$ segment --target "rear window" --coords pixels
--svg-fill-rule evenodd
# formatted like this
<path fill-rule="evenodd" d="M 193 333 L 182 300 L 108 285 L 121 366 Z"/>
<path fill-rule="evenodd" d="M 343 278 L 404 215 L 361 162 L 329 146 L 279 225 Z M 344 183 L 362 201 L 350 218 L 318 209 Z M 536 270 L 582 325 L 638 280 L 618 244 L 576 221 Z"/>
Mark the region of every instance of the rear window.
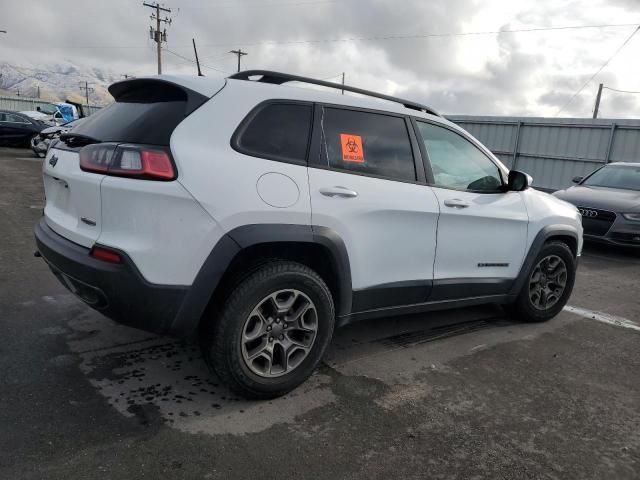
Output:
<path fill-rule="evenodd" d="M 416 174 L 412 148 L 404 118 L 382 114 L 332 108 L 325 108 L 323 119 L 323 159 L 325 155 L 329 168 L 349 172 L 378 176 L 401 181 L 416 181 Z"/>
<path fill-rule="evenodd" d="M 74 133 L 91 137 L 104 142 L 134 143 L 167 146 L 173 131 L 195 108 L 206 101 L 206 96 L 169 84 L 155 81 L 133 80 L 130 86 L 126 85 L 117 89 L 117 95 L 114 103 L 87 118 L 74 129 Z"/>
<path fill-rule="evenodd" d="M 312 115 L 312 106 L 307 104 L 275 103 L 265 105 L 249 116 L 236 135 L 234 147 L 241 152 L 250 155 L 281 161 L 299 163 L 305 163 L 311 127 Z"/>

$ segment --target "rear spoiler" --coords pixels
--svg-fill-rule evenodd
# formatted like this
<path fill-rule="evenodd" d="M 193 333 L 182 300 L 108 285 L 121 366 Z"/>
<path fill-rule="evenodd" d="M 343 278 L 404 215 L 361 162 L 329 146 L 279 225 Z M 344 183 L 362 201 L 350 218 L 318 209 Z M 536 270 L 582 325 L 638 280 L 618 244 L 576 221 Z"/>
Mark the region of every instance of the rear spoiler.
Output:
<path fill-rule="evenodd" d="M 208 97 L 202 94 L 184 86 L 161 78 L 136 78 L 134 79 L 128 79 L 114 83 L 108 87 L 108 91 L 114 98 L 116 102 L 131 102 L 142 103 L 180 101 L 186 101 L 186 108 L 185 115 L 189 115 L 209 99 Z"/>

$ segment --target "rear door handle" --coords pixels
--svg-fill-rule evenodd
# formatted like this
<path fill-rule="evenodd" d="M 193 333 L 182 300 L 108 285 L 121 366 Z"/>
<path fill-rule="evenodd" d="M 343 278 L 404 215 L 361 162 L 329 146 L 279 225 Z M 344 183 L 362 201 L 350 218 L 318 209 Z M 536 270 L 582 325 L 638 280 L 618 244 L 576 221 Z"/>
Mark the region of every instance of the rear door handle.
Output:
<path fill-rule="evenodd" d="M 324 187 L 319 190 L 322 195 L 331 197 L 354 198 L 358 196 L 357 192 L 341 186 L 335 186 L 333 187 Z"/>
<path fill-rule="evenodd" d="M 450 207 L 454 208 L 458 208 L 460 209 L 469 207 L 469 203 L 465 201 L 458 199 L 449 199 L 444 201 L 444 205 Z"/>

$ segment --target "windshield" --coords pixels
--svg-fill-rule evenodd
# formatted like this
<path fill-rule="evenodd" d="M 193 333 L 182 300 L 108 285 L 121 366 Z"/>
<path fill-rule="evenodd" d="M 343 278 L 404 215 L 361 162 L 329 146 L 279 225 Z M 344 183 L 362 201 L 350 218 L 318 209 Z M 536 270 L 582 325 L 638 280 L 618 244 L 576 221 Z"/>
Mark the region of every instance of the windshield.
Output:
<path fill-rule="evenodd" d="M 612 188 L 636 190 L 640 190 L 640 167 L 636 166 L 631 166 L 614 165 L 607 166 L 597 171 L 587 178 L 582 184 L 586 186 L 595 186 Z"/>
<path fill-rule="evenodd" d="M 46 104 L 39 106 L 39 107 L 38 111 L 42 112 L 42 113 L 50 115 L 54 114 L 58 111 L 58 107 L 56 105 L 50 104 Z"/>

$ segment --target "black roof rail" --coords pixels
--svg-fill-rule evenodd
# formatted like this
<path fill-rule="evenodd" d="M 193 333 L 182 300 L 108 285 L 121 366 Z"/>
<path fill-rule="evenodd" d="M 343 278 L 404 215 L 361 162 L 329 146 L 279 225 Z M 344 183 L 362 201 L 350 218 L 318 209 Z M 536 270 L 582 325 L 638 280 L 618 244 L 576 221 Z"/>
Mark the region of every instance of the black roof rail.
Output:
<path fill-rule="evenodd" d="M 245 70 L 227 77 L 231 79 L 244 80 L 251 80 L 250 77 L 261 76 L 260 79 L 254 80 L 259 82 L 280 85 L 285 83 L 294 81 L 347 91 L 363 95 L 377 98 L 401 104 L 407 108 L 425 112 L 432 115 L 441 116 L 436 110 L 424 105 L 404 99 L 346 85 L 295 75 L 265 70 Z"/>

